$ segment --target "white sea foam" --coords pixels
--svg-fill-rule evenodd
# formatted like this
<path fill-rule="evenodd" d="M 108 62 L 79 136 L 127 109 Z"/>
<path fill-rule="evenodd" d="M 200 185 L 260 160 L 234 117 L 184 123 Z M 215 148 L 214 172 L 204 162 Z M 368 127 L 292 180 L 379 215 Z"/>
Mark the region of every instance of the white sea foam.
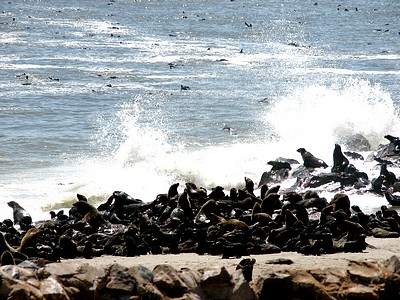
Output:
<path fill-rule="evenodd" d="M 312 84 L 295 90 L 287 96 L 279 98 L 267 109 L 264 121 L 272 125 L 281 142 L 290 144 L 294 147 L 302 146 L 330 156 L 332 145 L 341 137 L 356 134 L 361 134 L 366 137 L 373 147 L 377 147 L 379 143 L 383 141 L 383 136 L 391 131 L 394 135 L 400 132 L 400 121 L 392 100 L 390 94 L 382 90 L 379 85 L 373 85 L 363 80 L 350 80 L 330 86 Z"/>

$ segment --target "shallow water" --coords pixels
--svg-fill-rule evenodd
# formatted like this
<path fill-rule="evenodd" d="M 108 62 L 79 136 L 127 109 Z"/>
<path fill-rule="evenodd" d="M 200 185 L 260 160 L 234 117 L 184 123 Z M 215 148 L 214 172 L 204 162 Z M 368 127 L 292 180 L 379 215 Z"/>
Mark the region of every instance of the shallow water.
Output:
<path fill-rule="evenodd" d="M 78 192 L 90 196 L 104 197 L 116 190 L 122 190 L 150 202 L 157 193 L 165 192 L 171 183 L 190 181 L 209 188 L 216 184 L 228 187 L 241 185 L 245 175 L 257 182 L 267 167 L 266 162 L 280 155 L 301 159 L 295 150 L 301 146 L 330 163 L 334 144 L 346 135 L 362 133 L 375 148 L 381 141 L 384 134 L 400 135 L 400 121 L 398 113 L 400 98 L 400 3 L 394 0 L 337 2 L 325 1 L 122 1 L 32 1 L 1 1 L 0 6 L 0 194 L 1 207 L 0 218 L 11 217 L 11 210 L 4 203 L 10 200 L 18 200 L 39 219 L 45 213 L 42 208 L 57 204 L 62 207 Z M 353 195 L 352 200 L 366 209 L 373 209 L 386 202 L 381 197 Z M 372 176 L 378 171 L 374 163 L 358 166 Z M 233 128 L 231 134 L 222 130 L 225 124 Z M 189 86 L 191 90 L 180 90 L 181 85 Z"/>

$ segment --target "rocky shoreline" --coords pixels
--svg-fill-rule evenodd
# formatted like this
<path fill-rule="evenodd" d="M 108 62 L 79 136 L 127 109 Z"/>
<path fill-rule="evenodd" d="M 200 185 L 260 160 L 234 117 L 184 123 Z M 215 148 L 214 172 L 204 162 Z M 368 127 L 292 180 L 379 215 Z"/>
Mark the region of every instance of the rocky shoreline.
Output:
<path fill-rule="evenodd" d="M 0 298 L 5 299 L 158 299 L 225 299 L 229 300 L 240 299 L 254 300 L 259 299 L 330 299 L 397 299 L 400 295 L 400 260 L 392 252 L 398 252 L 400 247 L 396 241 L 392 239 L 381 248 L 371 247 L 364 253 L 355 253 L 351 255 L 333 254 L 314 257 L 293 253 L 288 253 L 265 255 L 257 255 L 244 259 L 225 259 L 204 255 L 200 256 L 192 254 L 144 256 L 131 258 L 110 256 L 91 259 L 68 260 L 40 267 L 26 263 L 20 266 L 0 266 L 0 276 L 2 280 L 0 291 Z M 382 240 L 368 238 L 368 243 L 378 246 Z"/>

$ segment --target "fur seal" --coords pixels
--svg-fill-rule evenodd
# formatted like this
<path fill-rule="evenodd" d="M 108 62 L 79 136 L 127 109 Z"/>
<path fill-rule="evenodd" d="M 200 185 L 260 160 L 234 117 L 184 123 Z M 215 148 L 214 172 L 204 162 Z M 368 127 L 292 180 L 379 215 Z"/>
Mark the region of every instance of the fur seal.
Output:
<path fill-rule="evenodd" d="M 7 251 L 11 253 L 13 255 L 14 259 L 19 259 L 21 262 L 29 258 L 25 255 L 26 254 L 21 253 L 8 244 L 4 237 L 3 233 L 0 232 L 0 253 L 3 254 L 3 252 Z"/>
<path fill-rule="evenodd" d="M 215 186 L 217 187 L 212 188 L 212 190 L 210 194 L 208 196 L 210 199 L 219 200 L 223 199 L 225 197 L 225 193 L 223 192 L 224 188 L 220 186 Z"/>
<path fill-rule="evenodd" d="M 344 154 L 345 155 L 351 158 L 351 159 L 358 160 L 364 160 L 364 157 L 360 154 L 356 152 L 352 151 L 347 151 L 343 152 Z"/>
<path fill-rule="evenodd" d="M 245 180 L 245 187 L 246 191 L 253 195 L 254 195 L 254 183 L 250 178 L 246 177 L 244 178 Z"/>
<path fill-rule="evenodd" d="M 397 137 L 395 137 L 391 135 L 385 135 L 384 138 L 386 139 L 391 143 L 400 143 L 400 139 Z"/>
<path fill-rule="evenodd" d="M 296 150 L 301 154 L 303 161 L 303 165 L 307 168 L 321 168 L 319 167 L 325 168 L 329 166 L 322 160 L 317 158 L 309 152 L 304 148 L 300 148 Z"/>
<path fill-rule="evenodd" d="M 242 273 L 244 277 L 247 282 L 251 282 L 252 280 L 253 267 L 256 261 L 254 258 L 247 258 L 240 261 L 236 268 L 236 270 L 242 270 Z"/>
<path fill-rule="evenodd" d="M 168 194 L 167 195 L 169 200 L 174 199 L 178 196 L 178 191 L 177 189 L 179 185 L 179 183 L 175 183 L 171 185 L 168 191 Z"/>
<path fill-rule="evenodd" d="M 280 189 L 280 185 L 275 185 L 277 186 L 274 186 L 267 190 L 269 191 L 266 192 L 266 196 L 268 196 L 268 195 L 273 193 L 277 194 L 278 193 Z"/>
<path fill-rule="evenodd" d="M 206 223 L 210 222 L 209 215 L 212 211 L 215 211 L 216 203 L 214 200 L 208 200 L 199 210 L 194 220 L 194 223 L 197 224 Z"/>
<path fill-rule="evenodd" d="M 25 250 L 27 247 L 34 246 L 37 237 L 41 231 L 37 228 L 33 227 L 26 232 L 20 243 L 20 246 L 16 249 L 18 252 L 25 253 Z"/>
<path fill-rule="evenodd" d="M 15 261 L 13 255 L 8 251 L 4 251 L 1 255 L 0 262 L 1 260 L 1 266 L 8 265 L 15 265 Z"/>
<path fill-rule="evenodd" d="M 268 191 L 268 186 L 265 184 L 263 184 L 260 189 L 260 198 L 263 199 L 266 195 Z"/>
<path fill-rule="evenodd" d="M 277 194 L 275 193 L 271 193 L 266 195 L 261 204 L 261 211 L 264 213 L 266 213 L 272 216 L 273 213 L 275 209 L 278 209 L 282 207 L 282 203 L 279 198 L 281 197 Z"/>
<path fill-rule="evenodd" d="M 389 186 L 393 185 L 397 180 L 397 179 L 394 173 L 387 170 L 387 166 L 386 164 L 382 164 L 381 166 L 380 175 L 384 176 L 385 177 L 386 185 Z"/>
<path fill-rule="evenodd" d="M 78 200 L 81 201 L 83 201 L 88 202 L 88 198 L 87 200 L 86 196 L 79 194 L 76 195 Z"/>
<path fill-rule="evenodd" d="M 268 161 L 268 163 L 267 164 L 272 166 L 271 171 L 278 171 L 284 169 L 292 170 L 289 162 L 280 161 L 274 160 L 276 161 Z"/>
<path fill-rule="evenodd" d="M 18 203 L 14 201 L 11 201 L 6 204 L 13 209 L 13 216 L 14 224 L 16 224 L 20 225 L 22 230 L 28 229 L 29 227 L 32 223 L 32 219 L 30 215 L 26 212 L 24 208 L 21 207 Z"/>
<path fill-rule="evenodd" d="M 231 188 L 230 190 L 230 194 L 229 196 L 231 201 L 235 201 L 234 202 L 238 200 L 238 192 L 236 188 Z"/>
<path fill-rule="evenodd" d="M 97 227 L 101 225 L 104 221 L 103 217 L 98 211 L 95 207 L 88 203 L 83 201 L 78 201 L 73 204 L 73 206 L 77 208 L 79 214 L 83 216 L 81 220 L 88 223 L 89 224 L 94 227 Z"/>
<path fill-rule="evenodd" d="M 349 165 L 349 161 L 342 152 L 341 147 L 339 144 L 335 144 L 335 147 L 333 153 L 333 166 L 331 170 L 333 172 L 344 172 L 348 166 Z"/>

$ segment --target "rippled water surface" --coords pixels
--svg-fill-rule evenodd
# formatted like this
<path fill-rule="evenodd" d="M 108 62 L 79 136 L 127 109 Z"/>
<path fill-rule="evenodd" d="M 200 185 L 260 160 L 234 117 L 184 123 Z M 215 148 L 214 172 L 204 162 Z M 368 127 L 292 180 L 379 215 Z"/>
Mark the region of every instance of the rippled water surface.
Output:
<path fill-rule="evenodd" d="M 192 181 L 209 188 L 216 184 L 228 187 L 241 185 L 244 176 L 249 176 L 256 181 L 267 168 L 266 162 L 278 156 L 299 158 L 296 149 L 302 146 L 330 163 L 333 144 L 345 136 L 361 132 L 375 148 L 387 133 L 400 135 L 399 103 L 400 99 L 400 2 L 395 0 L 375 1 L 177 1 L 61 1 L 1 1 L 0 6 L 0 189 L 1 203 L 11 200 L 20 201 L 38 216 L 50 205 L 64 206 L 78 192 L 101 198 L 119 189 L 148 201 L 174 182 Z M 372 196 L 354 196 L 354 200 L 369 208 L 381 205 L 385 200 Z M 371 175 L 377 173 L 377 167 L 372 163 L 359 167 Z M 0 217 L 10 216 L 8 207 L 1 212 Z M 226 125 L 232 127 L 231 133 L 221 130 Z M 190 88 L 181 91 L 181 84 Z"/>

